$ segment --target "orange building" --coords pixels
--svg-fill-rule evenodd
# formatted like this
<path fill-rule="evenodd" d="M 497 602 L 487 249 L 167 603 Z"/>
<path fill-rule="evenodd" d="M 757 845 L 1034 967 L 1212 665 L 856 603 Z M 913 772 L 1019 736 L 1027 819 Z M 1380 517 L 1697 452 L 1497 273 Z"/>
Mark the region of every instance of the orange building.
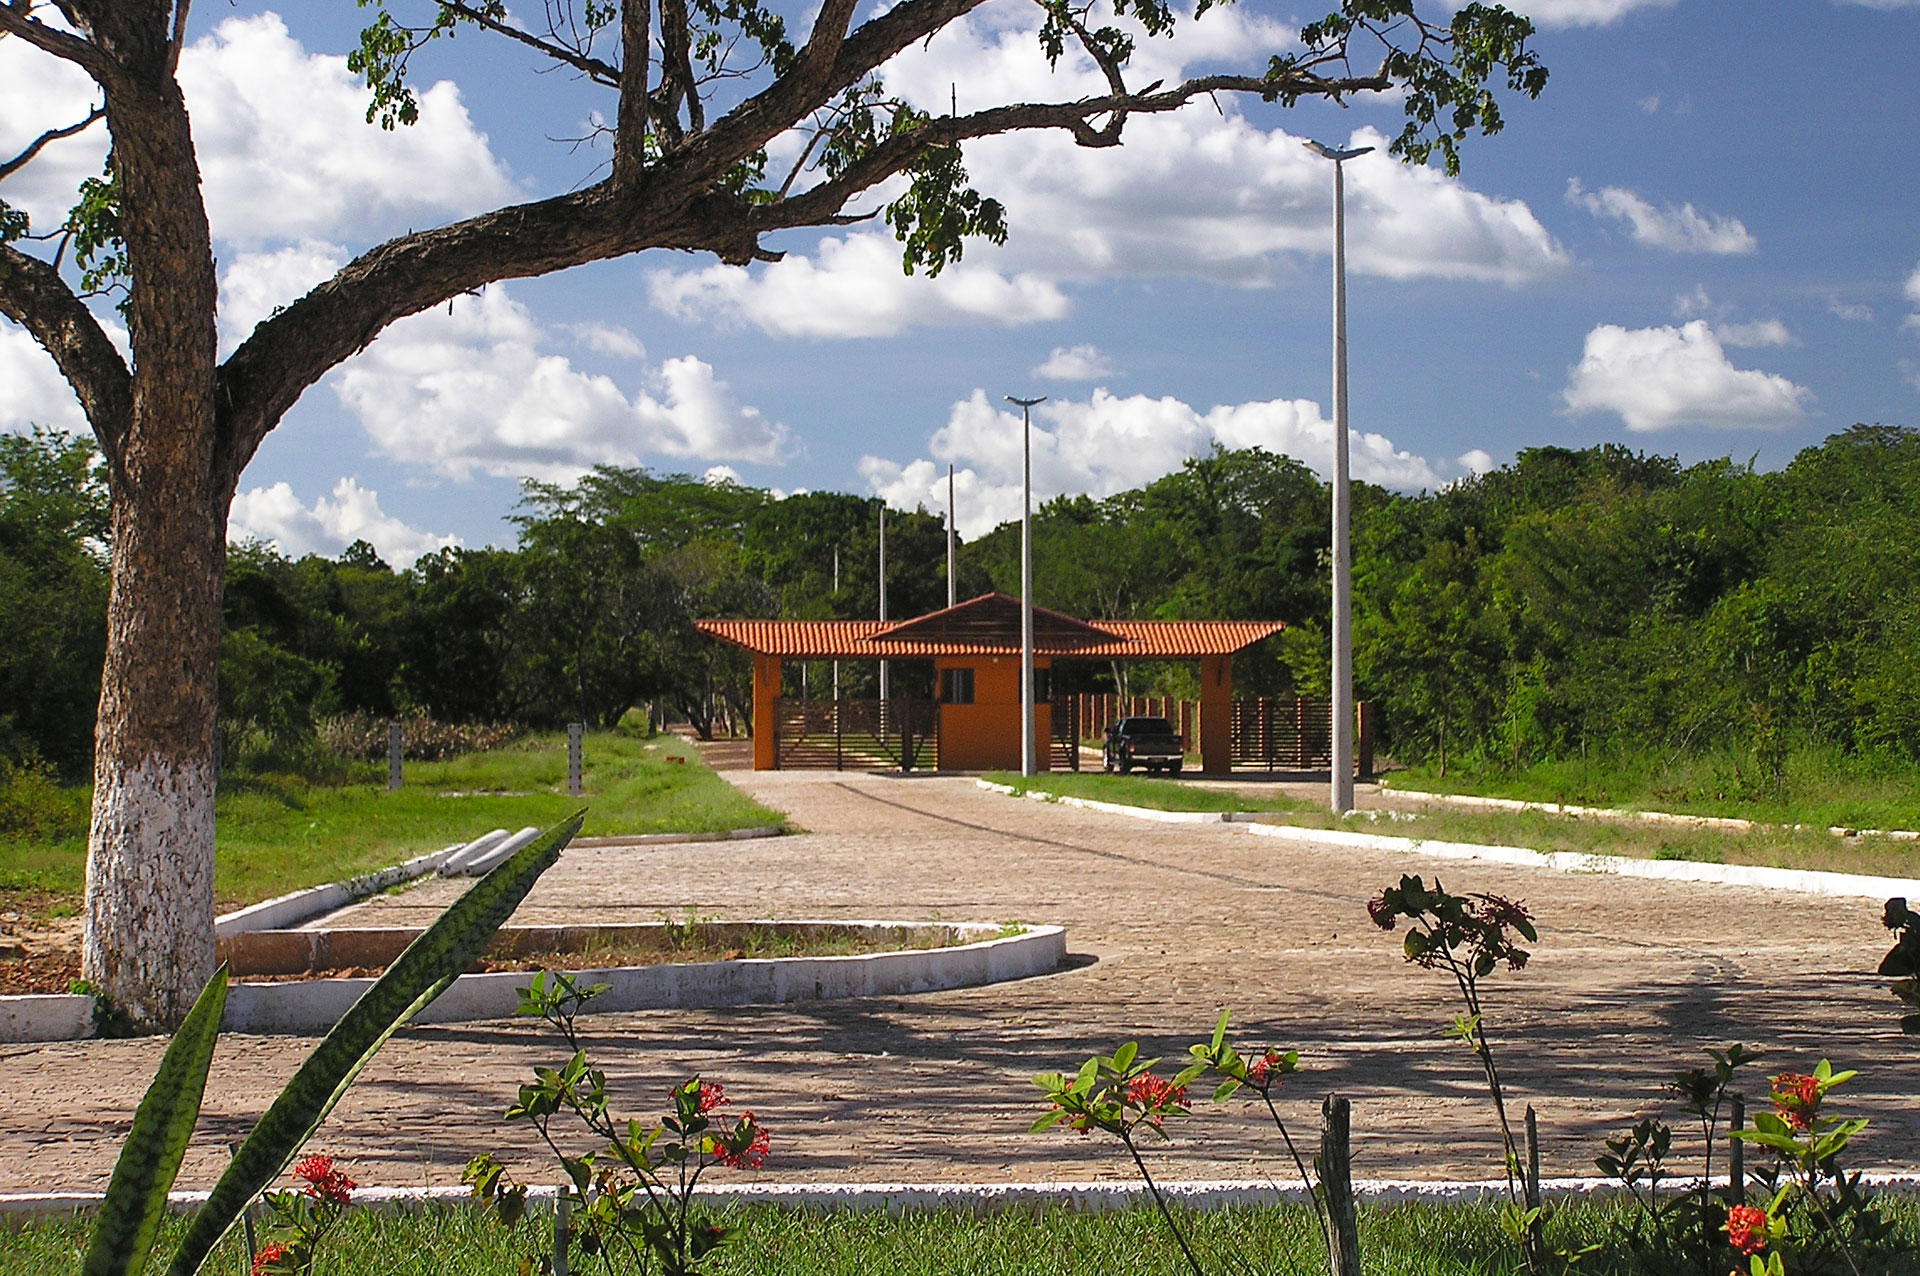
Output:
<path fill-rule="evenodd" d="M 873 759 L 866 742 L 878 739 L 887 756 L 910 765 L 931 739 L 940 770 L 1020 769 L 1020 686 L 1021 631 L 1018 599 L 992 593 L 905 622 L 839 621 L 701 620 L 699 630 L 754 653 L 753 728 L 755 770 L 770 770 L 789 765 L 864 765 Z M 1033 625 L 1037 684 L 1057 661 L 1198 661 L 1201 690 L 1197 732 L 1203 770 L 1222 773 L 1231 770 L 1232 655 L 1284 629 L 1282 621 L 1102 621 L 1094 624 L 1035 607 Z M 783 698 L 783 661 L 930 661 L 934 666 L 937 704 L 883 706 L 824 701 L 810 712 Z M 1034 699 L 1038 765 L 1047 768 L 1047 742 L 1054 736 L 1050 698 L 1042 687 Z"/>

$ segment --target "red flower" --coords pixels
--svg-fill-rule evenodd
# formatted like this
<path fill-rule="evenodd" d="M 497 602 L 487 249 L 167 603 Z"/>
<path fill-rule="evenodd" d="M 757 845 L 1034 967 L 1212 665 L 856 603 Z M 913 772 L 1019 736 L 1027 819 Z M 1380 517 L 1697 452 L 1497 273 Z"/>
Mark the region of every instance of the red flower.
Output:
<path fill-rule="evenodd" d="M 340 1205 L 350 1204 L 351 1193 L 358 1186 L 356 1182 L 334 1168 L 332 1158 L 324 1155 L 311 1155 L 296 1163 L 292 1171 L 293 1177 L 304 1182 L 306 1186 L 303 1190 L 311 1197 Z"/>
<path fill-rule="evenodd" d="M 708 1113 L 720 1106 L 729 1104 L 730 1100 L 725 1098 L 722 1085 L 718 1083 L 709 1083 L 703 1082 L 699 1084 L 696 1103 L 696 1111 L 702 1114 Z"/>
<path fill-rule="evenodd" d="M 1751 1256 L 1765 1248 L 1768 1216 L 1764 1210 L 1748 1205 L 1742 1204 L 1730 1207 L 1725 1227 L 1731 1246 L 1742 1255 Z"/>
<path fill-rule="evenodd" d="M 1388 904 L 1384 893 L 1368 902 L 1367 909 L 1370 917 L 1377 926 L 1384 930 L 1394 930 L 1396 923 L 1394 912 Z"/>
<path fill-rule="evenodd" d="M 250 1276 L 264 1276 L 273 1271 L 275 1265 L 284 1262 L 290 1255 L 289 1247 L 273 1242 L 267 1242 L 255 1253 L 250 1270 Z"/>
<path fill-rule="evenodd" d="M 1772 1093 L 1770 1098 L 1779 1116 L 1796 1130 L 1805 1131 L 1810 1128 L 1819 1106 L 1821 1096 L 1817 1078 L 1806 1074 L 1782 1073 L 1771 1078 Z"/>
<path fill-rule="evenodd" d="M 756 1124 L 753 1113 L 747 1112 L 742 1115 L 732 1137 L 725 1140 L 717 1140 L 714 1147 L 714 1157 L 723 1164 L 733 1169 L 760 1169 L 771 1145 L 767 1131 Z"/>
<path fill-rule="evenodd" d="M 1168 1111 L 1186 1111 L 1185 1100 L 1186 1086 L 1177 1086 L 1149 1072 L 1136 1077 L 1129 1083 L 1126 1094 L 1128 1103 L 1143 1110 L 1149 1123 L 1158 1127 L 1161 1115 Z"/>
<path fill-rule="evenodd" d="M 1269 1077 L 1272 1073 L 1272 1084 L 1278 1084 L 1282 1059 L 1277 1049 L 1269 1048 L 1262 1057 L 1247 1066 L 1247 1080 L 1255 1086 L 1264 1088 L 1269 1082 Z"/>

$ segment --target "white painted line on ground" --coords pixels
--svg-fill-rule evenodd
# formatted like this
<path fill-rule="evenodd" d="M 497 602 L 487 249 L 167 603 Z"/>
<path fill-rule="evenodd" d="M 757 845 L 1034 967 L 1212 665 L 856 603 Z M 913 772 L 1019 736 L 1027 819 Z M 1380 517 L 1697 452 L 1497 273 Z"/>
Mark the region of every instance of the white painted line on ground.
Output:
<path fill-rule="evenodd" d="M 705 1205 L 883 1212 L 893 1216 L 942 1210 L 981 1211 L 1051 1207 L 1080 1213 L 1096 1213 L 1149 1205 L 1151 1200 L 1142 1184 L 1125 1181 L 1005 1183 L 812 1183 L 779 1181 L 700 1186 L 695 1195 Z M 1304 1186 L 1265 1180 L 1205 1180 L 1156 1182 L 1165 1196 L 1193 1210 L 1240 1208 L 1306 1199 Z M 1355 1179 L 1355 1197 L 1372 1205 L 1461 1203 L 1504 1199 L 1506 1180 L 1463 1181 L 1387 1179 Z M 0 1217 L 15 1219 L 64 1216 L 99 1208 L 101 1192 L 0 1193 Z M 400 1209 L 471 1203 L 471 1192 L 463 1186 L 391 1188 L 363 1187 L 354 1190 L 354 1205 L 374 1209 Z M 1547 1197 L 1610 1196 L 1621 1190 L 1617 1180 L 1588 1177 L 1543 1178 L 1540 1188 Z M 1903 1171 L 1868 1171 L 1860 1177 L 1864 1186 L 1900 1195 L 1920 1194 L 1920 1174 Z M 176 1213 L 196 1209 L 208 1199 L 207 1191 L 170 1192 L 169 1205 Z M 529 1200 L 552 1201 L 558 1190 L 550 1185 L 529 1185 Z"/>
<path fill-rule="evenodd" d="M 1167 823 L 1220 823 L 1229 820 L 1228 813 L 1167 811 L 1112 803 L 1091 799 L 1029 791 L 1025 795 L 1028 799 L 1075 808 L 1092 810 Z M 981 788 L 1011 796 L 1015 796 L 1015 789 L 1011 786 L 983 780 L 976 780 Z"/>

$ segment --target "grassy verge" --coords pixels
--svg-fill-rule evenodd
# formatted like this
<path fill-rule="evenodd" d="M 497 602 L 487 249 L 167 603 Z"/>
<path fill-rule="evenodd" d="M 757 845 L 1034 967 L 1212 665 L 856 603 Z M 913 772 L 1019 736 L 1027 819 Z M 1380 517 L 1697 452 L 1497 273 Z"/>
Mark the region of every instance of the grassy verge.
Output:
<path fill-rule="evenodd" d="M 1652 755 L 1613 755 L 1540 763 L 1524 769 L 1455 765 L 1443 777 L 1427 766 L 1396 772 L 1390 778 L 1390 788 L 1471 794 L 1529 801 L 1742 818 L 1770 823 L 1859 828 L 1920 829 L 1920 777 L 1911 765 L 1896 759 L 1848 756 L 1831 749 L 1805 748 L 1787 755 L 1777 776 L 1759 773 L 1750 754 L 1716 753 L 1669 758 Z"/>
<path fill-rule="evenodd" d="M 1012 786 L 1017 794 L 1035 792 L 1103 801 L 1160 810 L 1215 812 L 1290 812 L 1306 809 L 1306 804 L 1279 794 L 1256 796 L 1219 789 L 1194 789 L 1171 779 L 1099 773 L 1049 773 L 1028 779 L 1011 772 L 989 772 L 984 778 L 992 782 Z"/>
<path fill-rule="evenodd" d="M 317 787 L 290 777 L 225 777 L 217 799 L 216 898 L 225 909 L 382 867 L 500 827 L 547 826 L 584 803 L 591 807 L 583 836 L 712 831 L 783 823 L 780 814 L 755 805 L 701 763 L 694 748 L 674 736 L 645 741 L 617 732 L 586 737 L 583 799 L 567 796 L 565 736 L 545 736 L 440 763 L 408 763 L 402 790 L 386 793 L 383 776 L 339 787 Z M 69 830 L 53 836 L 0 833 L 0 905 L 14 911 L 57 914 L 73 910 L 84 886 L 85 835 Z"/>
<path fill-rule="evenodd" d="M 1098 1276 L 1183 1276 L 1186 1270 L 1159 1217 L 1142 1208 L 1103 1216 L 1066 1213 L 918 1214 L 894 1219 L 881 1214 L 786 1212 L 763 1208 L 731 1212 L 723 1221 L 739 1230 L 703 1267 L 715 1276 Z M 510 1233 L 493 1225 L 478 1210 L 433 1208 L 409 1213 L 350 1212 L 322 1250 L 321 1269 L 331 1276 L 460 1276 L 475 1272 L 512 1272 L 551 1241 L 551 1216 L 539 1209 Z M 1359 1210 L 1362 1261 L 1369 1276 L 1483 1276 L 1520 1270 L 1518 1257 L 1504 1240 L 1495 1208 L 1483 1205 L 1399 1205 Z M 1184 1215 L 1197 1255 L 1210 1273 L 1255 1271 L 1283 1276 L 1320 1276 L 1327 1264 L 1310 1214 L 1304 1207 L 1282 1206 Z M 0 1231 L 0 1276 L 32 1276 L 73 1269 L 75 1252 L 87 1235 L 85 1224 L 66 1220 Z M 1621 1217 L 1620 1206 L 1575 1201 L 1554 1214 L 1548 1243 L 1571 1247 L 1604 1239 Z M 1885 1206 L 1899 1246 L 1920 1244 L 1920 1205 L 1900 1198 Z M 1885 1276 L 1914 1276 L 1920 1264 L 1910 1253 L 1874 1257 L 1872 1270 Z M 1579 1270 L 1608 1276 L 1627 1270 L 1623 1254 L 1604 1250 L 1584 1257 Z M 209 1273 L 241 1270 L 239 1241 L 232 1235 L 207 1263 Z M 154 1253 L 165 1256 L 183 1225 L 170 1220 Z M 604 1267 L 596 1260 L 583 1270 L 626 1272 L 628 1264 Z"/>
<path fill-rule="evenodd" d="M 1015 788 L 1166 810 L 1263 812 L 1303 827 L 1334 828 L 1428 840 L 1525 847 L 1533 850 L 1819 870 L 1894 877 L 1920 876 L 1920 843 L 1868 837 L 1842 840 L 1821 829 L 1765 827 L 1739 832 L 1558 816 L 1537 812 L 1506 812 L 1439 809 L 1421 813 L 1393 812 L 1391 818 L 1373 818 L 1364 814 L 1340 818 L 1320 806 L 1275 795 L 1251 796 L 1213 787 L 1203 789 L 1168 781 L 1104 775 L 1042 775 L 1030 780 L 998 772 L 990 777 Z"/>

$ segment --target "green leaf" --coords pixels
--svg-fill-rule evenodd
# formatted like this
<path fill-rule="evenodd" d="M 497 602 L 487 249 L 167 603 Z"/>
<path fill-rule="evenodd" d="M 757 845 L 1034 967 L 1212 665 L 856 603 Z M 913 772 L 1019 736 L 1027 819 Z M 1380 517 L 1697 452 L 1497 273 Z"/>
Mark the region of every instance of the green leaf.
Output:
<path fill-rule="evenodd" d="M 1112 1067 L 1113 1071 L 1124 1074 L 1132 1065 L 1138 1053 L 1138 1047 L 1137 1042 L 1127 1042 L 1117 1049 L 1112 1058 Z"/>
<path fill-rule="evenodd" d="M 1241 1088 L 1241 1083 L 1236 1080 L 1229 1079 L 1220 1084 L 1212 1094 L 1212 1101 L 1219 1102 L 1229 1098 Z"/>
<path fill-rule="evenodd" d="M 199 1112 L 227 995 L 228 969 L 224 964 L 213 974 L 172 1040 L 140 1104 L 116 1165 L 96 1222 L 92 1241 L 82 1269 L 84 1276 L 135 1276 L 144 1268 Z"/>
<path fill-rule="evenodd" d="M 1068 1118 L 1070 1114 L 1064 1110 L 1056 1108 L 1044 1114 L 1033 1122 L 1030 1127 L 1030 1132 L 1041 1132 Z"/>
<path fill-rule="evenodd" d="M 1229 1020 L 1230 1008 L 1223 1008 L 1220 1014 L 1211 1039 L 1211 1049 L 1213 1054 L 1218 1055 L 1224 1046 L 1226 1032 Z"/>
<path fill-rule="evenodd" d="M 287 1165 L 367 1063 L 391 1035 L 440 994 L 473 961 L 579 829 L 585 810 L 550 829 L 489 872 L 424 931 L 355 1003 L 316 1048 L 263 1115 L 199 1211 L 168 1269 L 169 1276 L 192 1276 L 247 1205 Z"/>

